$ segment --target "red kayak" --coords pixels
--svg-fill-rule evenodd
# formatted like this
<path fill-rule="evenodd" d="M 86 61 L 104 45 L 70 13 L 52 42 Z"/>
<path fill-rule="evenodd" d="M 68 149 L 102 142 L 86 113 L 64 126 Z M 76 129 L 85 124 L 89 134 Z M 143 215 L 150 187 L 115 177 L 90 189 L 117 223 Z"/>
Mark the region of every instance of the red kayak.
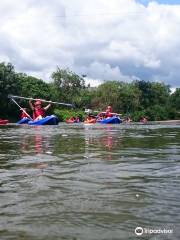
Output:
<path fill-rule="evenodd" d="M 4 125 L 10 122 L 7 120 L 0 119 L 0 125 Z"/>

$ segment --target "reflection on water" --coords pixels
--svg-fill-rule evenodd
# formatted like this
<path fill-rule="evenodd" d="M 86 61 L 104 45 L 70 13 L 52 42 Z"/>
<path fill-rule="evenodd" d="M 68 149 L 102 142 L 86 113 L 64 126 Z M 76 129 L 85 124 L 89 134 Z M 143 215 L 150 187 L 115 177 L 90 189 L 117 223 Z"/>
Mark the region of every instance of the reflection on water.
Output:
<path fill-rule="evenodd" d="M 0 185 L 0 239 L 79 239 L 138 239 L 133 230 L 138 226 L 149 228 L 172 228 L 174 231 L 173 235 L 159 235 L 145 236 L 145 239 L 179 239 L 180 207 L 179 185 L 180 181 L 179 171 L 180 153 L 180 126 L 138 125 L 84 125 L 80 124 L 72 125 L 61 124 L 57 126 L 0 126 L 0 172 L 1 176 Z"/>
<path fill-rule="evenodd" d="M 42 135 L 40 126 L 35 126 L 33 130 L 34 132 L 34 134 L 29 136 L 30 135 L 26 135 L 22 137 L 22 142 L 21 140 L 22 145 L 21 150 L 22 153 L 32 153 L 32 152 L 37 154 L 44 153 L 47 151 L 48 147 L 48 139 L 47 137 Z"/>

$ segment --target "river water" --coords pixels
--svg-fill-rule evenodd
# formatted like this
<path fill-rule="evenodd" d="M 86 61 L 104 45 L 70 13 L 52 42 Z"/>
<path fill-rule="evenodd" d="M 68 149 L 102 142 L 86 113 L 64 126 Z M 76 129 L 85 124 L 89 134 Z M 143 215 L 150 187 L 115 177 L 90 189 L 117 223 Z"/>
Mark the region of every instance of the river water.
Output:
<path fill-rule="evenodd" d="M 0 239 L 37 240 L 54 240 L 58 239 L 69 240 L 88 240 L 165 239 L 180 239 L 180 129 L 180 125 L 163 126 L 157 125 L 86 125 L 80 124 L 68 125 L 63 123 L 56 126 L 0 126 Z M 146 233 L 147 230 L 167 229 L 168 233 Z M 144 232 L 140 237 L 135 234 L 135 227 L 142 227 Z"/>

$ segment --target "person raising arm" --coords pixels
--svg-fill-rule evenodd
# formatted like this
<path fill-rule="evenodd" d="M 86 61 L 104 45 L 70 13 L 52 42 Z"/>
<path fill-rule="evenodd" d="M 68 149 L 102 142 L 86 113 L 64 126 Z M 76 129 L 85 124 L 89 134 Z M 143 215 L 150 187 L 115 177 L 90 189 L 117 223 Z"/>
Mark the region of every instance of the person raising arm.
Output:
<path fill-rule="evenodd" d="M 37 101 L 33 104 L 31 100 L 29 100 L 29 105 L 31 109 L 33 112 L 33 120 L 37 120 L 41 119 L 45 117 L 45 112 L 50 108 L 51 104 L 49 104 L 45 107 L 42 107 L 42 103 L 41 100 L 35 100 Z"/>

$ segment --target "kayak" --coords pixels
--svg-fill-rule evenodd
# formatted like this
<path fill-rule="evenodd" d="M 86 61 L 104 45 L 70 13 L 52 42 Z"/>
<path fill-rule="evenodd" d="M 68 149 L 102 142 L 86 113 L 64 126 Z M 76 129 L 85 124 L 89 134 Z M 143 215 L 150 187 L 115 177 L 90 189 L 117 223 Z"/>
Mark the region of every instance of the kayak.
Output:
<path fill-rule="evenodd" d="M 112 117 L 106 118 L 101 120 L 97 120 L 98 123 L 105 124 L 119 124 L 123 121 L 118 117 L 114 116 Z"/>
<path fill-rule="evenodd" d="M 54 115 L 50 115 L 52 116 L 47 116 L 44 118 L 38 120 L 30 121 L 29 120 L 28 125 L 58 125 L 59 121 L 59 119 Z"/>
<path fill-rule="evenodd" d="M 44 118 L 37 120 L 32 121 L 29 119 L 28 118 L 24 118 L 17 122 L 17 124 L 21 124 L 36 125 L 57 125 L 59 123 L 59 119 L 54 115 L 50 115 L 52 116 L 47 116 Z"/>
<path fill-rule="evenodd" d="M 0 125 L 5 125 L 10 122 L 7 120 L 0 119 Z"/>
<path fill-rule="evenodd" d="M 68 119 L 70 120 L 66 120 L 66 123 L 71 123 L 69 124 L 74 123 L 78 123 L 80 122 L 76 120 L 72 120 Z"/>
<path fill-rule="evenodd" d="M 31 120 L 28 118 L 23 118 L 16 123 L 17 124 L 26 124 Z"/>
<path fill-rule="evenodd" d="M 90 120 L 85 120 L 84 123 L 87 124 L 92 124 L 96 123 L 96 119 L 92 119 Z"/>

